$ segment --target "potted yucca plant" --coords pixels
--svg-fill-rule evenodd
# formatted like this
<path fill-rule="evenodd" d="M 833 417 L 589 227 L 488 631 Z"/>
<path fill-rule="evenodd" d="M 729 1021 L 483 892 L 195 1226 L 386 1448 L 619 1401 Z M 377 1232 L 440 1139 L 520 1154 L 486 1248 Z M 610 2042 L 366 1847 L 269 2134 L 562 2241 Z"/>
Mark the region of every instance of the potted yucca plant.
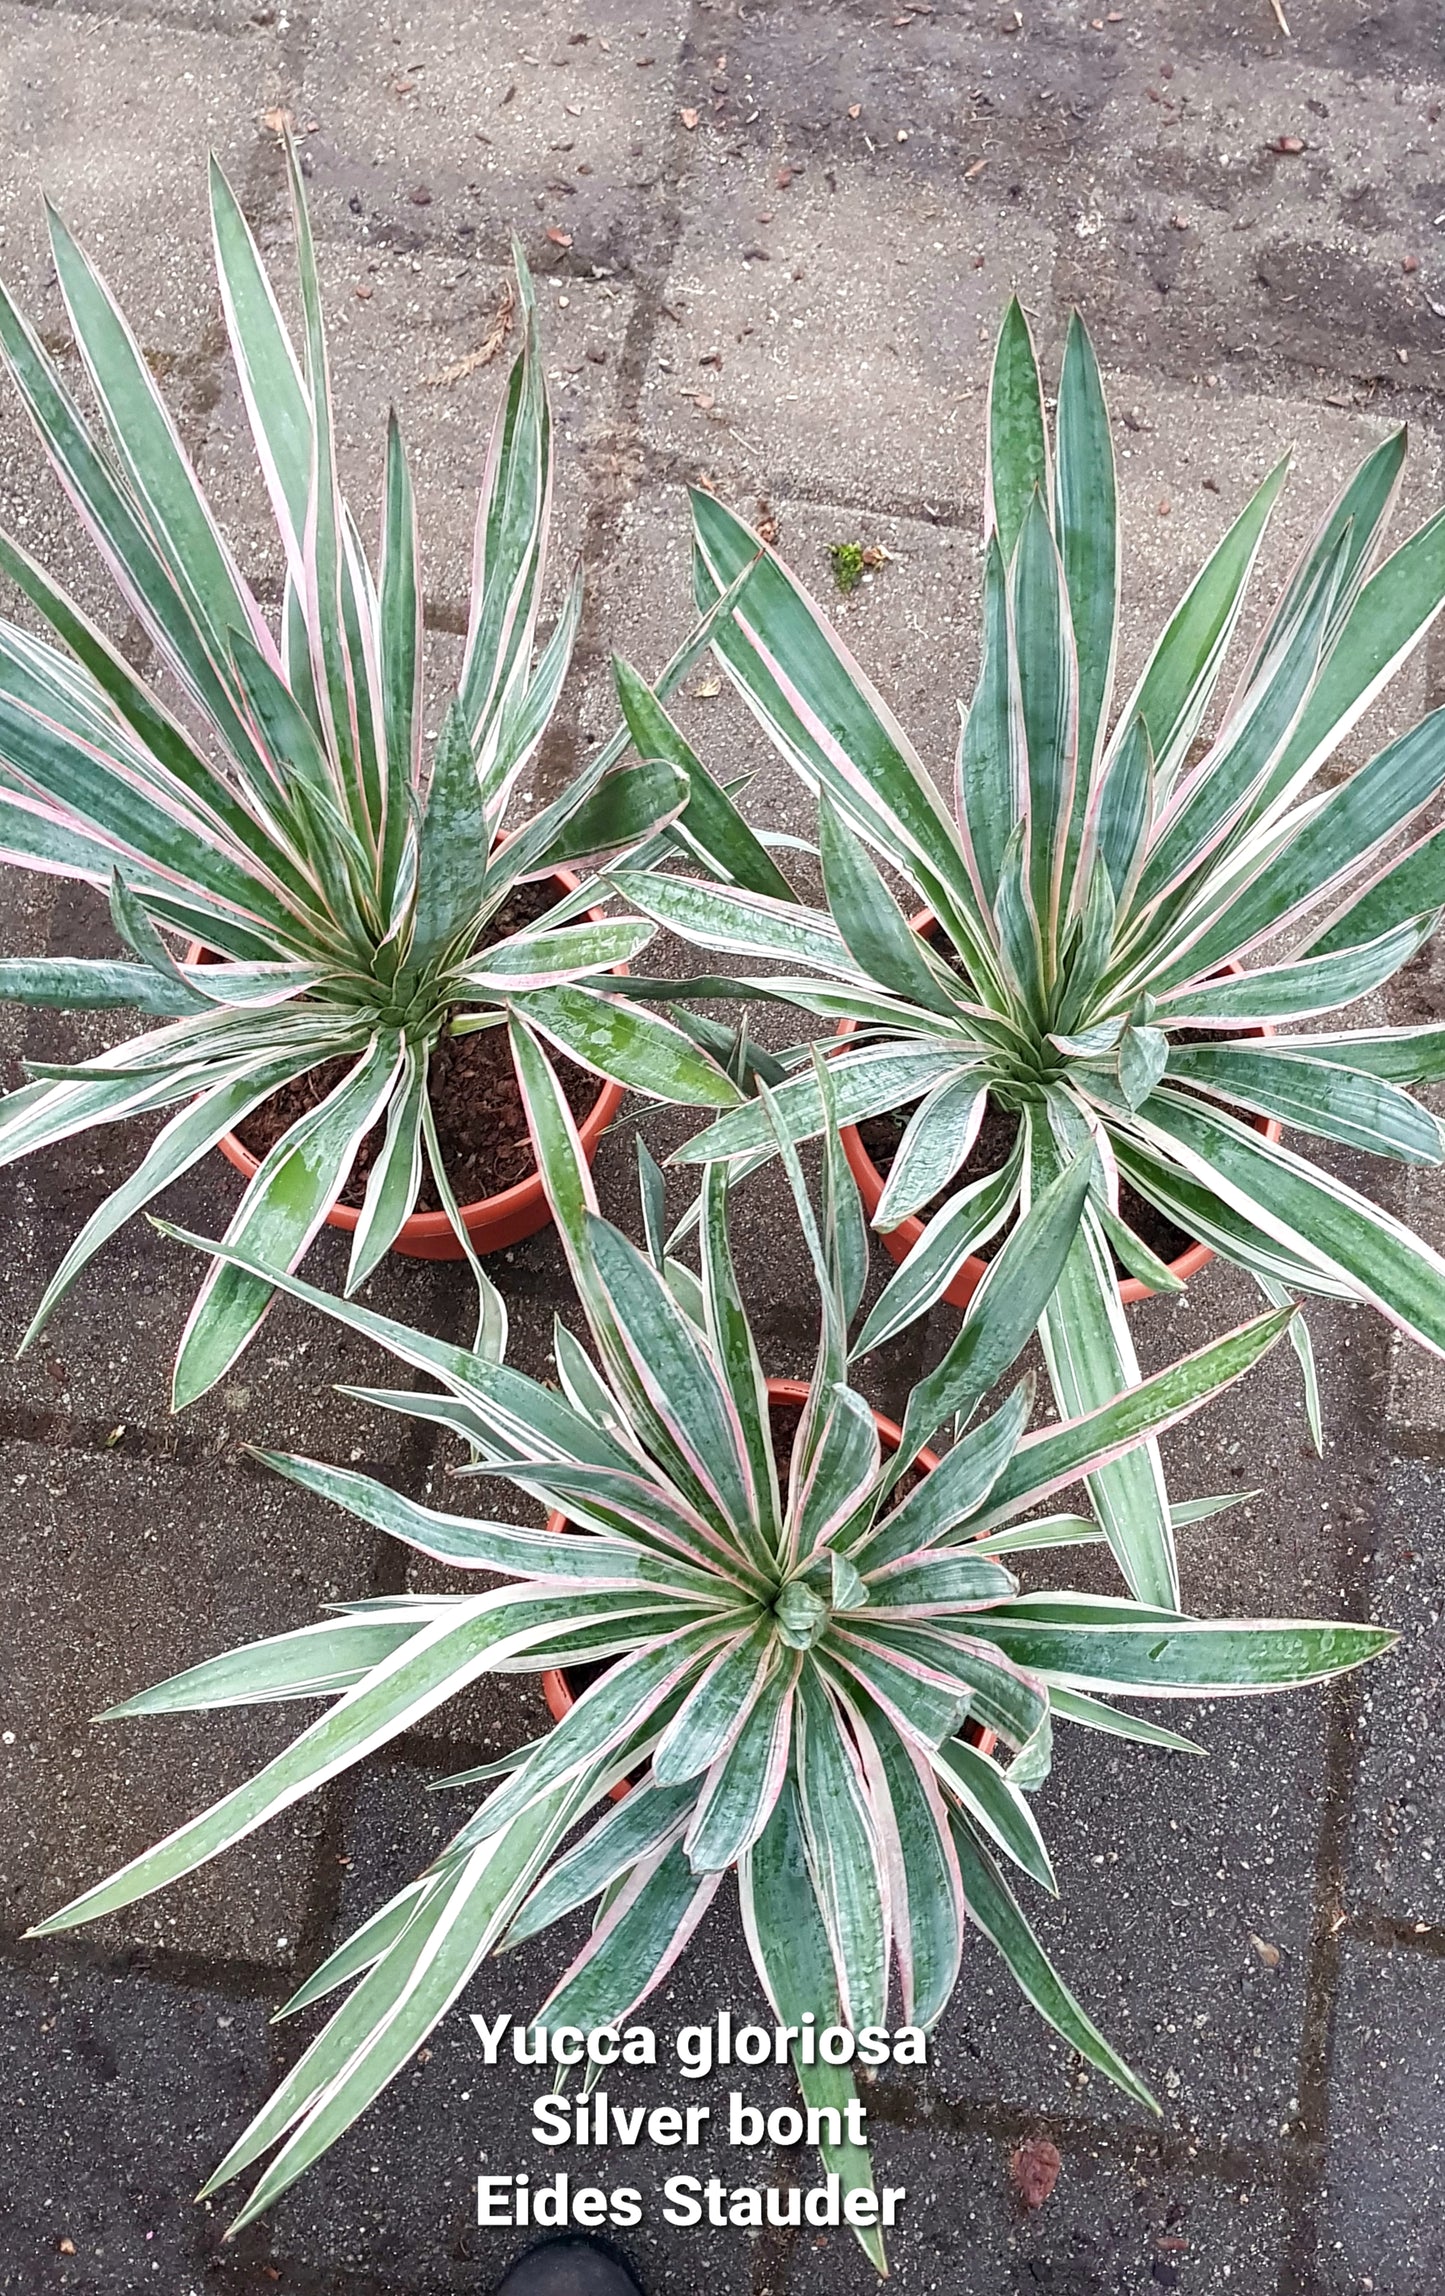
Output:
<path fill-rule="evenodd" d="M 292 1697 L 326 1699 L 326 1711 L 256 1776 L 39 1926 L 48 1935 L 110 1912 L 181 1876 L 424 1717 L 485 1672 L 602 1666 L 551 1732 L 502 1761 L 445 1782 L 484 1790 L 439 1858 L 327 1958 L 282 2014 L 351 1989 L 215 2172 L 209 2191 L 273 2153 L 236 2222 L 255 2218 L 338 2137 L 404 2064 L 490 1956 L 601 1898 L 596 1924 L 536 2017 L 584 2029 L 622 2023 L 671 1967 L 730 1869 L 759 1978 L 781 2025 L 851 2026 L 932 2025 L 952 1994 L 968 1921 L 992 1940 L 1030 2001 L 1076 2049 L 1145 2106 L 1153 2102 L 1047 1962 L 1008 1877 L 1056 1887 L 1028 1794 L 1047 1773 L 1055 1720 L 1187 1751 L 1189 1743 L 1111 1702 L 1132 1697 L 1231 1695 L 1323 1680 L 1376 1654 L 1393 1638 L 1369 1625 L 1201 1621 L 1125 1599 L 1020 1592 L 1009 1565 L 1031 1549 L 1100 1536 L 1085 1517 L 1022 1520 L 1062 1488 L 1198 1409 L 1275 1343 L 1290 1311 L 1273 1311 L 1094 1411 L 1029 1432 L 1029 1380 L 983 1417 L 982 1400 L 1016 1358 L 1066 1260 L 1087 1198 L 1095 1150 L 1085 1147 L 1034 1199 L 970 1302 L 958 1338 L 891 1428 L 847 1385 L 847 1328 L 862 1289 L 867 1233 L 835 1128 L 829 1134 L 818 1214 L 779 1116 L 779 1142 L 818 1283 L 821 1332 L 811 1378 L 782 1393 L 767 1384 L 730 1255 L 726 1167 L 704 1177 L 695 1270 L 666 1254 L 657 1168 L 643 1156 L 645 1250 L 597 1214 L 585 1154 L 564 1098 L 530 1031 L 512 1022 L 535 1144 L 590 1336 L 591 1350 L 558 1318 L 555 1391 L 489 1357 L 431 1340 L 225 1246 L 201 1245 L 376 1340 L 442 1392 L 368 1392 L 372 1401 L 451 1429 L 472 1448 L 473 1472 L 503 1477 L 555 1515 L 533 1528 L 435 1511 L 354 1470 L 264 1453 L 272 1467 L 438 1561 L 512 1581 L 476 1594 L 412 1595 L 340 1605 L 322 1622 L 211 1660 L 114 1710 L 129 1717 Z M 794 2060 L 806 2102 L 845 2112 L 856 2091 L 847 2066 Z M 871 2189 L 866 2146 L 821 2148 L 846 2195 Z M 847 2219 L 881 2271 L 883 2239 L 863 2208 Z M 941 1427 L 956 1434 L 941 1460 L 925 1448 Z"/>
<path fill-rule="evenodd" d="M 1040 1329 L 1060 1410 L 1092 1409 L 1138 1377 L 1124 1300 L 1174 1287 L 1216 1250 L 1253 1272 L 1272 1301 L 1314 1292 L 1371 1303 L 1426 1348 L 1445 1349 L 1445 1261 L 1279 1130 L 1422 1165 L 1441 1161 L 1441 1127 L 1406 1087 L 1445 1075 L 1445 1029 L 1313 1025 L 1382 985 L 1421 947 L 1445 902 L 1445 832 L 1418 827 L 1445 782 L 1445 711 L 1436 711 L 1335 786 L 1320 787 L 1320 769 L 1437 615 L 1445 594 L 1445 512 L 1375 565 L 1405 457 L 1403 430 L 1368 455 L 1295 567 L 1211 736 L 1200 734 L 1285 464 L 1270 473 L 1187 591 L 1123 707 L 1112 707 L 1119 565 L 1112 440 L 1095 357 L 1077 316 L 1069 329 L 1051 446 L 1030 332 L 1016 302 L 1001 328 L 990 392 L 981 666 L 949 802 L 799 581 L 724 504 L 694 495 L 695 590 L 705 604 L 754 568 L 713 646 L 775 746 L 818 797 L 826 914 L 777 895 L 612 872 L 613 887 L 696 945 L 773 965 L 739 993 L 782 997 L 840 1028 L 828 1058 L 847 1149 L 874 1225 L 902 1264 L 866 1322 L 858 1349 L 879 1346 L 944 1296 L 961 1303 L 983 1276 L 983 1253 L 1086 1140 L 1098 1151 L 1091 1201 Z M 1096 1478 L 1093 1497 L 1129 1585 L 1142 1600 L 1177 1603 L 1178 1577 L 1158 1453 L 1146 1445 Z M 755 1105 L 725 1115 L 679 1152 L 683 1161 L 747 1163 L 771 1153 L 770 1115 Z M 777 1095 L 790 1139 L 807 1139 L 825 1123 L 819 1086 L 804 1073 Z M 883 880 L 868 847 L 925 906 L 910 918 Z M 1307 1331 L 1294 1326 L 1319 1441 Z"/>
<path fill-rule="evenodd" d="M 477 528 L 470 624 L 457 687 L 429 761 L 422 740 L 422 585 L 411 481 L 394 416 L 387 439 L 379 558 L 372 564 L 339 492 L 318 275 L 298 164 L 288 148 L 305 337 L 298 359 L 239 203 L 213 163 L 210 204 L 225 320 L 286 567 L 275 625 L 245 581 L 211 512 L 136 340 L 85 253 L 52 215 L 55 269 L 98 419 L 87 421 L 34 330 L 0 289 L 0 351 L 43 447 L 183 706 L 178 714 L 15 541 L 0 536 L 0 564 L 61 643 L 59 649 L 0 619 L 0 859 L 80 879 L 108 895 L 123 959 L 15 959 L 0 964 L 0 997 L 81 1012 L 130 1007 L 160 1024 L 90 1061 L 32 1067 L 32 1082 L 0 1102 L 0 1163 L 131 1116 L 173 1110 L 126 1183 L 103 1203 L 72 1244 L 38 1306 L 32 1339 L 92 1254 L 136 1210 L 217 1145 L 249 1176 L 229 1237 L 267 1265 L 294 1266 L 325 1219 L 354 1231 L 350 1289 L 394 1246 L 429 1256 L 509 1245 L 548 1217 L 541 1186 L 494 1153 L 524 1139 L 504 1024 L 510 1014 L 567 1058 L 589 1152 L 628 1087 L 664 1098 L 726 1107 L 739 1095 L 705 1052 L 661 1015 L 628 1002 L 611 979 L 656 931 L 636 915 L 601 919 L 566 866 L 621 847 L 649 865 L 675 843 L 706 862 L 715 829 L 737 881 L 773 885 L 758 841 L 664 761 L 623 761 L 627 734 L 605 745 L 551 804 L 508 827 L 507 806 L 553 715 L 579 621 L 578 579 L 538 653 L 554 461 L 531 281 L 517 253 L 521 346 L 498 414 Z M 201 1394 L 236 1359 L 271 1297 L 267 1284 L 216 1263 L 204 1280 L 176 1361 L 177 1400 Z M 459 1205 L 447 1161 L 503 1174 Z M 700 631 L 662 675 L 661 691 L 682 677 L 703 643 Z"/>

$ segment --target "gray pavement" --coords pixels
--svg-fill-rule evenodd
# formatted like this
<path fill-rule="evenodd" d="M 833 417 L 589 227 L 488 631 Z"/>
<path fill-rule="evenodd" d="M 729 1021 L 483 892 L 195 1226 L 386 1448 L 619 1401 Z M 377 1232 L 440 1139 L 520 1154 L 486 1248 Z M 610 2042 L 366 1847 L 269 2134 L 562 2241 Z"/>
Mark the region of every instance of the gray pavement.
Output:
<path fill-rule="evenodd" d="M 290 109 L 304 145 L 332 323 L 342 446 L 357 506 L 371 519 L 388 400 L 414 451 L 427 563 L 433 713 L 463 625 L 470 521 L 503 361 L 439 382 L 486 339 L 515 230 L 537 269 L 560 443 L 558 553 L 583 552 L 590 592 L 579 673 L 538 772 L 538 788 L 609 728 L 608 650 L 656 670 L 686 626 L 686 483 L 775 517 L 781 548 L 826 592 L 830 542 L 881 543 L 890 557 L 836 616 L 942 775 L 975 660 L 983 407 L 989 340 L 1007 290 L 1021 291 L 1055 362 L 1071 303 L 1083 308 L 1108 371 L 1127 523 L 1125 671 L 1255 478 L 1292 442 L 1297 470 L 1265 557 L 1263 596 L 1353 460 L 1402 417 L 1413 438 L 1406 514 L 1438 503 L 1445 361 L 1445 86 L 1436 0 L 1285 0 L 1287 39 L 1268 0 L 1127 0 L 1091 15 L 1053 0 L 577 0 L 484 9 L 431 0 L 379 15 L 345 0 L 0 1 L 0 269 L 58 347 L 64 326 L 43 246 L 41 191 L 86 235 L 127 306 L 254 580 L 277 572 L 212 290 L 203 208 L 205 150 L 219 150 L 267 247 L 284 265 L 287 231 L 272 109 Z M 241 1442 L 294 1443 L 438 1491 L 447 1454 L 329 1392 L 370 1366 L 306 1318 L 279 1311 L 222 1392 L 176 1423 L 164 1377 L 196 1273 L 181 1249 L 133 1228 L 100 1260 L 32 1358 L 8 1361 L 48 1268 L 135 1146 L 105 1135 L 0 1177 L 7 1265 L 0 1305 L 0 1478 L 7 1500 L 8 1655 L 3 1682 L 0 2284 L 7 2296 L 453 2296 L 490 2287 L 527 2236 L 476 2228 L 474 2176 L 550 2164 L 526 2139 L 532 2076 L 487 2073 L 463 2015 L 273 2215 L 223 2249 L 224 2211 L 190 2196 L 296 2047 L 268 2016 L 331 1941 L 427 1859 L 448 1815 L 427 1784 L 539 1728 L 536 1690 L 504 1681 L 183 1888 L 64 1944 L 22 1942 L 25 1922 L 192 1811 L 276 1743 L 270 1715 L 89 1730 L 99 1705 L 211 1650 L 407 1581 L 398 1553 L 256 1474 Z M 865 2090 L 883 2178 L 910 2190 L 893 2266 L 905 2295 L 1434 2296 L 1445 2283 L 1441 2142 L 1445 1829 L 1440 1641 L 1445 1384 L 1362 1315 L 1312 1310 L 1328 1421 L 1324 1461 L 1307 1449 L 1285 1355 L 1172 1446 L 1179 1490 L 1261 1489 L 1260 1498 L 1190 1535 L 1185 1594 L 1197 1608 L 1375 1614 L 1403 1630 L 1396 1657 L 1329 1696 L 1200 1715 L 1209 1764 L 1071 1743 L 1040 1799 L 1064 1891 L 1039 1921 L 1069 1980 L 1165 2102 L 1161 2125 L 1133 2111 L 1031 2019 L 978 1939 L 924 2077 L 889 2070 Z M 673 2230 L 654 2212 L 634 2245 L 650 2296 L 851 2296 L 873 2277 L 845 2234 Z M 136 645 L 7 400 L 0 404 L 0 514 L 132 648 Z M 774 1188 L 742 1206 L 740 1255 L 775 1371 L 803 1367 L 802 1255 Z M 652 2012 L 658 2029 L 761 2006 L 726 1892 Z M 104 927 L 87 897 L 10 872 L 0 884 L 2 950 L 92 951 Z M 718 770 L 755 768 L 759 812 L 801 827 L 799 796 L 702 673 L 682 711 Z M 1159 1361 L 1249 1308 L 1248 1287 L 1216 1267 L 1179 1302 L 1137 1311 L 1141 1350 Z M 502 1263 L 520 1362 L 544 1371 L 562 1262 L 545 1236 Z M 455 1270 L 393 1261 L 375 1279 L 376 1302 L 441 1332 L 462 1330 L 467 1292 Z M 561 1961 L 536 1945 L 482 1975 L 471 2005 L 530 2014 Z M 1445 694 L 1445 643 L 1435 640 L 1362 732 L 1356 755 Z M 874 1401 L 891 1409 L 951 1328 L 946 1310 L 870 1371 Z M 1058 2185 L 1032 2214 L 1009 2182 L 1009 2154 L 1031 2133 L 1059 2146 Z M 181 1219 L 216 1229 L 235 1195 L 219 1162 L 175 1191 Z M 54 1051 L 65 1030 L 1 1013 L 0 1062 Z M 1445 1187 L 1427 1172 L 1391 1198 L 1439 1243 Z M 630 1142 L 614 1135 L 598 1165 L 605 1205 L 630 1218 Z M 1445 975 L 1427 958 L 1397 988 L 1401 1015 L 1438 1014 Z M 680 2159 L 654 2151 L 624 2173 L 653 2193 Z M 697 2164 L 737 2182 L 736 2155 L 710 2147 Z M 688 1124 L 649 1119 L 659 1154 Z"/>

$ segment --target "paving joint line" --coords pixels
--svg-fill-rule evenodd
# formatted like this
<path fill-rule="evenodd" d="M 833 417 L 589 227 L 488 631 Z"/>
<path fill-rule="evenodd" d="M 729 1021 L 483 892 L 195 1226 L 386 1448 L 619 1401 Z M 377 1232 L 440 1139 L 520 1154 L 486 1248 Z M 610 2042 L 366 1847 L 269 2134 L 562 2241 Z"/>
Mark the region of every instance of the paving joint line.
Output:
<path fill-rule="evenodd" d="M 247 1442 L 229 1437 L 178 1437 L 171 1422 L 160 1430 L 139 1424 L 92 1417 L 77 1418 L 58 1407 L 19 1406 L 0 1411 L 0 1444 L 29 1444 L 61 1454 L 74 1453 L 162 1463 L 190 1472 L 214 1467 L 221 1462 L 240 1466 L 248 1472 L 270 1473 L 251 1459 Z M 395 1460 L 348 1460 L 357 1471 L 384 1479 L 398 1468 Z"/>
<path fill-rule="evenodd" d="M 149 1945 L 120 1946 L 89 1942 L 81 1930 L 44 1937 L 30 1937 L 16 1930 L 0 1931 L 0 1961 L 28 1975 L 89 1975 L 117 1979 L 137 1978 L 189 1991 L 210 1993 L 239 2002 L 272 2002 L 285 1979 L 273 1965 L 244 1959 L 210 1958 L 203 1954 Z"/>
<path fill-rule="evenodd" d="M 1391 1430 L 1391 1446 L 1393 1454 L 1399 1459 L 1411 1459 L 1436 1464 L 1445 1463 L 1445 1430 L 1421 1426 Z"/>
<path fill-rule="evenodd" d="M 1303 2027 L 1295 2092 L 1300 2104 L 1293 2126 L 1306 2141 L 1292 2143 L 1283 2160 L 1284 2241 L 1276 2296 L 1313 2296 L 1317 2288 L 1318 2208 L 1324 2189 L 1337 2028 L 1344 1925 L 1340 1922 L 1360 1761 L 1358 1727 L 1363 1708 L 1363 1688 L 1358 1674 L 1336 1680 L 1327 1693 L 1326 1739 L 1323 1765 L 1324 1795 L 1316 1850 L 1311 1941 L 1308 1953 Z M 1357 1430 L 1363 1450 L 1368 1429 L 1377 1430 L 1357 1472 L 1356 1489 L 1372 1520 L 1382 1502 L 1388 1456 L 1385 1405 L 1389 1372 L 1389 1343 L 1384 1327 L 1376 1322 L 1361 1347 L 1364 1389 Z M 1374 1565 L 1365 1559 L 1379 1544 L 1373 1536 L 1352 1545 L 1340 1571 L 1343 1616 L 1367 1617 Z"/>
<path fill-rule="evenodd" d="M 1127 2164 L 1148 2161 L 1162 2169 L 1210 2183 L 1283 2185 L 1289 2157 L 1297 2153 L 1313 2164 L 1321 2147 L 1311 2136 L 1210 2143 L 1182 2133 L 1175 2135 L 1090 2119 L 1076 2113 L 1040 2111 L 983 2100 L 934 2100 L 921 2104 L 909 2089 L 882 2083 L 867 2094 L 869 2121 L 890 2128 L 927 2134 L 980 2135 L 1011 2144 L 1039 2134 L 1050 2138 L 1062 2152 L 1101 2151 Z"/>
<path fill-rule="evenodd" d="M 1352 1942 L 1386 1950 L 1417 1954 L 1434 1959 L 1445 1959 L 1445 1928 L 1432 1924 L 1408 1921 L 1373 1909 L 1366 1909 L 1346 1914 L 1340 1921 L 1339 1934 Z"/>
<path fill-rule="evenodd" d="M 99 20 L 171 33 L 202 34 L 235 43 L 262 37 L 268 28 L 249 19 L 240 24 L 219 19 L 198 25 L 182 0 L 174 8 L 158 7 L 145 0 L 0 0 L 0 11 L 29 17 L 44 16 L 75 20 L 82 24 Z"/>
<path fill-rule="evenodd" d="M 346 2268 L 321 2268 L 289 2260 L 285 2255 L 269 2252 L 258 2258 L 208 2258 L 205 2267 L 206 2286 L 218 2296 L 406 2296 L 418 2286 L 413 2280 L 406 2289 L 390 2271 L 383 2278 L 369 2272 L 356 2273 Z"/>

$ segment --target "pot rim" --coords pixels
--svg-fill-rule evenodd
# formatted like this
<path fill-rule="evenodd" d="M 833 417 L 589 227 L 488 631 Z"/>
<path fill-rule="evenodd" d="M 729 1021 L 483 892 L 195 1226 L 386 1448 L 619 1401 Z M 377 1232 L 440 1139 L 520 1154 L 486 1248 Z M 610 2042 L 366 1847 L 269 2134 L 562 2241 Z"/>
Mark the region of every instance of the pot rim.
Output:
<path fill-rule="evenodd" d="M 839 1127 L 844 1152 L 859 1188 L 869 1220 L 883 1197 L 884 1180 L 854 1124 Z M 1212 1247 L 1195 1239 L 1168 1264 L 1172 1273 L 1185 1284 L 1211 1264 L 1216 1255 Z M 923 1234 L 925 1222 L 911 1213 L 885 1234 L 902 1245 L 900 1257 L 906 1257 Z M 1125 1276 L 1118 1287 L 1123 1305 L 1131 1305 L 1162 1295 L 1132 1276 Z M 964 1262 L 953 1282 L 966 1281 L 971 1292 L 981 1282 L 989 1263 L 972 1254 Z M 908 920 L 915 931 L 929 937 L 937 928 L 937 919 L 925 906 Z M 1255 1127 L 1272 1143 L 1282 1138 L 1283 1127 L 1276 1118 L 1260 1118 Z M 857 1023 L 849 1016 L 838 1021 L 835 1034 L 845 1037 L 854 1033 Z M 1258 1027 L 1239 1032 L 1247 1036 L 1275 1035 L 1275 1024 L 1266 1022 Z M 1218 970 L 1234 975 L 1244 970 L 1232 957 Z"/>

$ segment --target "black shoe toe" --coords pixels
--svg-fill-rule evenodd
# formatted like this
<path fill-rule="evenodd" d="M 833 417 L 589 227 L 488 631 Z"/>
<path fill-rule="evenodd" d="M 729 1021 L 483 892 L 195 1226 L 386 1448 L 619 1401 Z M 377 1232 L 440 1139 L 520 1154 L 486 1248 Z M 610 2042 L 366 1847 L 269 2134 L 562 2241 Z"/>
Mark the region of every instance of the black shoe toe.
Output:
<path fill-rule="evenodd" d="M 515 2264 L 497 2291 L 497 2296 L 642 2296 L 632 2275 L 604 2249 L 588 2240 L 553 2241 L 530 2251 Z"/>

